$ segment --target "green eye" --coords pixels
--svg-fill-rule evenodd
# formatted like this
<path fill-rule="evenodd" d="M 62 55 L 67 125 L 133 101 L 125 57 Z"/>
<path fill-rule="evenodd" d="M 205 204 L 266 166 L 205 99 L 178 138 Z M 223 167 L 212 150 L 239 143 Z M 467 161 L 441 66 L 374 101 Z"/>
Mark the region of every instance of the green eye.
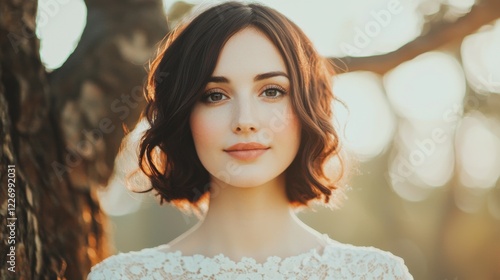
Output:
<path fill-rule="evenodd" d="M 218 101 L 222 100 L 223 96 L 221 93 L 214 93 L 210 94 L 207 98 L 211 101 Z"/>
<path fill-rule="evenodd" d="M 265 94 L 266 92 L 266 96 L 273 97 L 275 97 L 279 95 L 281 93 L 278 90 L 274 89 L 269 89 L 264 92 Z"/>
<path fill-rule="evenodd" d="M 281 97 L 285 95 L 286 93 L 286 92 L 283 88 L 276 86 L 270 86 L 267 88 L 265 88 L 261 95 L 272 99 L 276 99 Z"/>
<path fill-rule="evenodd" d="M 214 103 L 227 99 L 227 98 L 223 93 L 219 92 L 208 92 L 202 97 L 202 101 L 208 103 Z"/>

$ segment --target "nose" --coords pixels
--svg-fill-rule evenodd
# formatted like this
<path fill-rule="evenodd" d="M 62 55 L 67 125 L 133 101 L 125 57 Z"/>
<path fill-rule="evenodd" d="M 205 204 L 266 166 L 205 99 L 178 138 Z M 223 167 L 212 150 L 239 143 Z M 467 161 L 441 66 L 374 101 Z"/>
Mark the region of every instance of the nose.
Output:
<path fill-rule="evenodd" d="M 257 132 L 259 128 L 255 109 L 251 100 L 243 99 L 238 101 L 235 109 L 234 107 L 234 114 L 232 126 L 233 133 L 241 134 Z"/>

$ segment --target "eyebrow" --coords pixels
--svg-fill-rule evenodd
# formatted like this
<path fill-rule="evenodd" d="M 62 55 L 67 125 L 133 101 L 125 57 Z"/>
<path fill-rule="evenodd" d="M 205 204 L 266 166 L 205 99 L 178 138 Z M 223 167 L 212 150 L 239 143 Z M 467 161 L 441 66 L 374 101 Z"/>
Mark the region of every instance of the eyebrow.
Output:
<path fill-rule="evenodd" d="M 267 79 L 278 76 L 282 76 L 288 79 L 289 79 L 288 75 L 285 73 L 281 71 L 271 71 L 273 72 L 269 72 L 256 75 L 253 80 L 256 82 L 262 80 Z M 221 76 L 214 76 L 210 77 L 208 82 L 221 83 L 230 83 L 229 79 L 225 77 Z"/>

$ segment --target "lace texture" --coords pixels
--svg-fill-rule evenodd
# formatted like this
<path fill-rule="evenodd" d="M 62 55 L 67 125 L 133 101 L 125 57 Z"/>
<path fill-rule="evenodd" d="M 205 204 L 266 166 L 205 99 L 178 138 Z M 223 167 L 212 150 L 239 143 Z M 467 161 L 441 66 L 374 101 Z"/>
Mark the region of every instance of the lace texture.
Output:
<path fill-rule="evenodd" d="M 359 247 L 334 241 L 325 236 L 329 241 L 320 254 L 315 248 L 304 254 L 283 258 L 273 256 L 268 258 L 264 263 L 258 263 L 252 258 L 242 258 L 238 263 L 221 254 L 213 257 L 208 257 L 200 255 L 184 256 L 180 251 L 172 252 L 165 252 L 166 245 L 145 249 L 135 252 L 123 253 L 110 257 L 93 267 L 87 280 L 116 279 L 219 279 L 255 280 L 306 279 L 310 280 L 329 279 L 395 279 L 402 280 L 413 279 L 402 259 L 384 251 L 371 247 Z"/>

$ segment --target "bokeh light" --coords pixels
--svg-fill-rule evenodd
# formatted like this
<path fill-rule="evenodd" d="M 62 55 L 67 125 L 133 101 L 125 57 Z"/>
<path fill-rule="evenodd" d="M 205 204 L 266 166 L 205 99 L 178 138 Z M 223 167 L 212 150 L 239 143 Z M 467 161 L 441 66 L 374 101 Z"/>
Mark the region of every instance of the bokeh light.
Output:
<path fill-rule="evenodd" d="M 299 25 L 310 38 L 320 53 L 325 56 L 341 57 L 346 55 L 361 56 L 366 56 L 393 51 L 417 37 L 420 33 L 423 22 L 422 15 L 416 11 L 420 1 L 400 0 L 385 0 L 367 1 L 363 0 L 343 1 L 318 0 L 313 2 L 297 1 L 290 5 L 288 1 L 276 0 L 262 0 L 261 2 L 278 10 Z M 41 58 L 48 69 L 56 69 L 64 62 L 74 49 L 80 37 L 86 22 L 86 8 L 83 0 L 65 1 L 56 7 L 47 7 L 42 0 L 38 8 L 37 34 L 41 42 Z M 220 1 L 192 0 L 184 2 L 205 5 L 211 5 Z M 164 8 L 166 13 L 175 1 L 163 0 Z"/>
<path fill-rule="evenodd" d="M 483 31 L 467 36 L 464 40 L 461 47 L 461 51 L 464 68 L 468 81 L 473 89 L 480 93 L 500 93 L 500 20 L 497 20 L 494 26 L 485 27 Z"/>
<path fill-rule="evenodd" d="M 370 72 L 354 72 L 338 75 L 334 80 L 334 92 L 337 96 L 346 106 L 336 102 L 334 106 L 335 119 L 339 124 L 339 131 L 346 148 L 356 154 L 360 160 L 368 160 L 378 155 L 384 151 L 392 139 L 395 128 L 395 121 L 393 113 L 387 101 L 383 91 L 381 79 L 379 76 Z"/>
<path fill-rule="evenodd" d="M 138 157 L 139 153 L 139 143 L 144 133 L 149 127 L 148 121 L 144 118 L 136 124 L 136 126 L 123 140 L 121 149 L 116 157 L 114 170 L 107 187 L 98 191 L 98 195 L 101 202 L 102 209 L 109 215 L 116 216 L 120 216 L 136 212 L 139 208 L 144 197 L 144 195 L 140 193 L 149 189 L 151 185 L 145 174 L 139 171 Z"/>
<path fill-rule="evenodd" d="M 41 59 L 47 69 L 56 69 L 62 65 L 73 51 L 77 45 L 86 23 L 87 10 L 83 0 L 73 0 L 71 1 L 39 1 L 38 5 L 36 33 L 40 41 L 40 53 Z"/>
<path fill-rule="evenodd" d="M 456 59 L 447 54 L 439 52 L 429 52 L 402 64 L 387 74 L 384 78 L 384 83 L 388 97 L 394 109 L 401 118 L 399 124 L 397 135 L 394 140 L 395 147 L 389 165 L 388 177 L 394 191 L 404 198 L 411 201 L 420 201 L 427 198 L 432 192 L 432 188 L 443 186 L 449 182 L 454 173 L 455 154 L 453 146 L 455 128 L 463 113 L 463 103 L 465 95 L 465 79 L 460 65 Z"/>
<path fill-rule="evenodd" d="M 459 173 L 460 182 L 465 186 L 471 188 L 489 188 L 494 187 L 500 175 L 500 141 L 499 134 L 495 135 L 495 129 L 497 133 L 500 126 L 498 121 L 490 119 L 477 112 L 465 116 L 457 132 L 457 145 Z"/>
<path fill-rule="evenodd" d="M 397 67 L 385 76 L 384 81 L 385 86 L 388 97 L 396 112 L 401 116 L 410 120 L 433 121 L 440 121 L 445 119 L 447 115 L 457 110 L 456 107 L 462 105 L 465 94 L 465 78 L 461 67 L 457 60 L 451 56 L 440 52 L 430 52 L 419 56 L 412 60 L 404 63 Z"/>
<path fill-rule="evenodd" d="M 453 143 L 454 141 L 453 124 L 442 122 L 413 123 L 408 121 L 400 121 L 400 125 L 398 131 L 398 136 L 395 140 L 399 152 L 397 160 L 406 162 L 413 174 L 407 178 L 415 184 L 425 187 L 437 187 L 445 185 L 453 175 L 454 169 L 454 156 Z"/>
<path fill-rule="evenodd" d="M 448 3 L 447 4 L 452 6 L 465 12 L 471 11 L 470 10 L 475 3 L 477 1 L 473 0 L 445 0 L 444 2 Z"/>

